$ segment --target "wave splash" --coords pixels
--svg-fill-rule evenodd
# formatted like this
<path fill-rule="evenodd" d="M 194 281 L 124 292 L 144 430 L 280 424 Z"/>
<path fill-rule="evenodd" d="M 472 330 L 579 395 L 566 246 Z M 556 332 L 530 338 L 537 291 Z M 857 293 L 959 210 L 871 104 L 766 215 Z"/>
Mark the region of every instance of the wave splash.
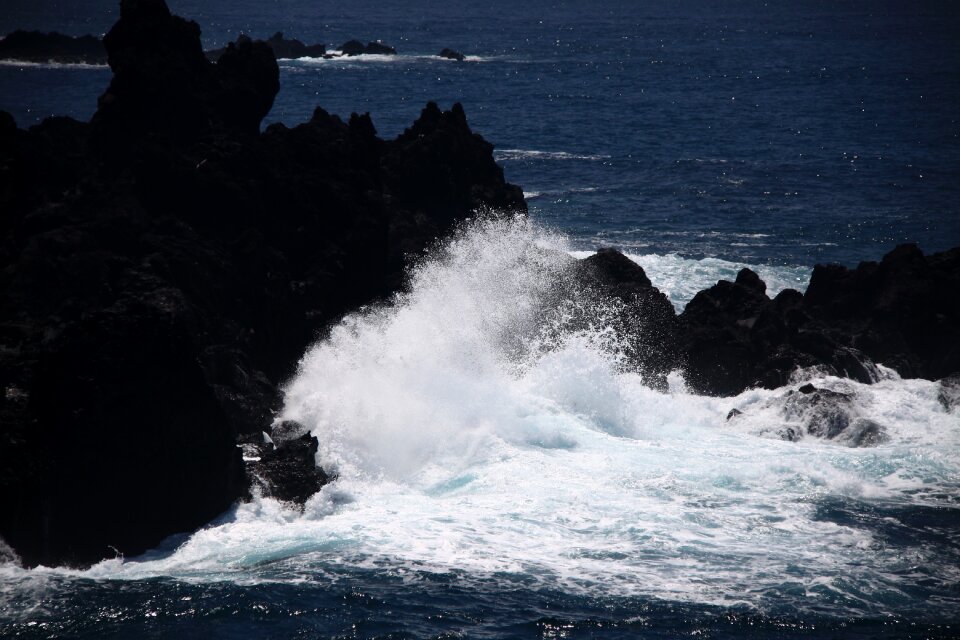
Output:
<path fill-rule="evenodd" d="M 819 437 L 783 440 L 779 432 L 801 418 L 783 410 L 785 390 L 751 390 L 735 398 L 698 397 L 685 392 L 682 377 L 673 374 L 669 393 L 650 390 L 638 375 L 623 370 L 603 309 L 562 308 L 560 314 L 547 314 L 572 260 L 566 240 L 518 219 L 476 221 L 412 271 L 409 290 L 387 306 L 368 309 L 345 319 L 307 353 L 287 388 L 282 419 L 300 420 L 321 440 L 318 462 L 340 476 L 297 512 L 266 498 L 254 501 L 177 545 L 132 561 L 110 560 L 93 567 L 82 576 L 136 579 L 159 575 L 199 581 L 286 582 L 341 575 L 349 568 L 404 576 L 420 572 L 454 574 L 467 585 L 520 580 L 524 588 L 619 596 L 644 596 L 704 603 L 855 614 L 942 608 L 960 575 L 957 545 L 930 543 L 944 513 L 955 513 L 960 484 L 960 419 L 938 405 L 936 383 L 888 377 L 872 387 L 810 374 L 802 380 L 850 394 L 855 416 L 884 425 L 884 440 L 873 447 L 853 448 Z M 589 319 L 572 329 L 563 322 L 572 316 Z M 744 413 L 727 421 L 731 407 Z"/>

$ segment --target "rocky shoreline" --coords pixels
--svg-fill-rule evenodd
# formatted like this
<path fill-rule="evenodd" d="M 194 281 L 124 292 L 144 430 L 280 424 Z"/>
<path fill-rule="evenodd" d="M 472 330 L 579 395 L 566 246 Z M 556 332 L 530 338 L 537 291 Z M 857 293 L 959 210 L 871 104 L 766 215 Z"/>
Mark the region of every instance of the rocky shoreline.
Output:
<path fill-rule="evenodd" d="M 120 19 L 102 41 L 114 76 L 89 124 L 57 117 L 24 131 L 0 111 L 0 395 L 0 535 L 27 564 L 86 566 L 114 554 L 137 555 L 172 534 L 197 529 L 255 490 L 300 503 L 331 479 L 313 463 L 318 441 L 294 423 L 271 427 L 283 384 L 307 346 L 345 314 L 401 291 L 409 261 L 478 211 L 525 212 L 521 188 L 507 183 L 487 141 L 471 131 L 460 104 L 445 112 L 430 102 L 410 128 L 394 140 L 380 139 L 369 116 L 352 114 L 347 122 L 318 108 L 309 122 L 290 128 L 280 124 L 259 128 L 279 89 L 279 70 L 270 45 L 246 39 L 231 44 L 211 63 L 201 47 L 199 25 L 171 14 L 163 0 L 122 0 Z M 865 382 L 874 381 L 877 363 L 904 375 L 940 379 L 960 371 L 960 248 L 926 257 L 914 246 L 901 246 L 876 263 L 863 263 L 856 269 L 818 265 L 805 294 L 786 290 L 770 300 L 759 277 L 749 269 L 700 293 L 678 314 L 640 267 L 612 248 L 574 264 L 575 277 L 591 294 L 617 303 L 616 327 L 630 346 L 628 363 L 653 386 L 664 387 L 667 373 L 680 369 L 698 394 L 733 395 L 753 386 L 782 387 L 798 367 L 812 367 Z M 808 389 L 790 403 L 826 402 L 825 394 Z M 860 425 L 859 444 L 877 439 L 871 425 Z M 944 384 L 945 402 L 955 402 L 955 383 Z"/>

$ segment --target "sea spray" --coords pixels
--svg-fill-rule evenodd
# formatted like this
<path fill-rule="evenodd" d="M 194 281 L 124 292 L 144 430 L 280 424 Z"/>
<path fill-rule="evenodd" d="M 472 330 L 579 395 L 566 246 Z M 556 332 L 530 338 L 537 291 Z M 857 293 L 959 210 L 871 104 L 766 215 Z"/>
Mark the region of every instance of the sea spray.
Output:
<path fill-rule="evenodd" d="M 303 513 L 266 498 L 241 505 L 211 526 L 137 559 L 108 560 L 84 572 L 3 568 L 9 580 L 136 579 L 163 576 L 199 583 L 286 584 L 396 580 L 420 589 L 443 579 L 477 594 L 506 589 L 610 598 L 636 597 L 750 608 L 776 615 L 883 615 L 887 610 L 931 616 L 955 599 L 951 588 L 960 578 L 958 548 L 951 524 L 960 482 L 960 420 L 939 405 L 936 383 L 888 376 L 872 387 L 810 373 L 796 381 L 850 393 L 857 416 L 884 425 L 887 441 L 859 449 L 810 435 L 795 442 L 780 439 L 779 429 L 796 421 L 782 410 L 782 398 L 795 388 L 750 390 L 730 399 L 690 395 L 674 373 L 668 393 L 653 390 L 623 365 L 601 308 L 591 315 L 586 300 L 571 300 L 566 240 L 523 219 L 477 221 L 427 257 L 411 272 L 408 290 L 390 303 L 350 315 L 308 351 L 289 385 L 281 419 L 298 419 L 321 440 L 318 462 L 340 477 L 309 500 Z M 560 299 L 562 312 L 546 313 Z M 733 407 L 743 414 L 727 421 Z"/>

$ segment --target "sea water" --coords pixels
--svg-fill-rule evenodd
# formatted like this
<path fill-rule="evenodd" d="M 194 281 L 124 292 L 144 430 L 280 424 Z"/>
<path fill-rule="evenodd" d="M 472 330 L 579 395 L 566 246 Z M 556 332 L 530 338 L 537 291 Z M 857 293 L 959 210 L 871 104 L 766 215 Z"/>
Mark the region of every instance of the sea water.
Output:
<path fill-rule="evenodd" d="M 281 30 L 308 43 L 381 38 L 399 49 L 398 57 L 280 61 L 282 90 L 267 121 L 302 122 L 318 104 L 335 113 L 370 112 L 382 136 L 394 136 L 413 121 L 426 101 L 462 102 L 473 128 L 493 142 L 508 180 L 524 186 L 531 216 L 466 224 L 410 271 L 410 290 L 388 304 L 351 314 L 304 354 L 278 419 L 297 419 L 319 438 L 318 462 L 339 478 L 308 501 L 303 512 L 263 497 L 238 506 L 201 531 L 172 538 L 142 557 L 109 559 L 85 571 L 0 566 L 0 635 L 35 637 L 956 637 L 960 599 L 960 417 L 938 403 L 936 382 L 901 379 L 889 370 L 872 386 L 801 371 L 790 386 L 719 399 L 692 395 L 676 372 L 667 391 L 654 391 L 624 366 L 602 304 L 583 298 L 577 330 L 558 330 L 541 312 L 574 258 L 588 257 L 598 246 L 618 246 L 640 265 L 679 310 L 700 290 L 750 265 L 774 291 L 805 287 L 815 262 L 876 259 L 899 242 L 916 241 L 929 252 L 960 244 L 957 12 L 932 2 L 896 8 L 867 3 L 566 3 L 362 2 L 324 7 L 304 2 L 171 2 L 172 9 L 201 23 L 206 46 L 219 46 L 243 31 L 264 37 Z M 88 118 L 110 75 L 105 68 L 0 65 L 0 103 L 25 127 L 54 112 Z M 805 382 L 851 394 L 851 412 L 884 427 L 882 442 L 865 448 L 810 436 L 784 441 L 783 429 L 801 430 L 803 417 L 784 410 L 784 394 Z M 116 17 L 116 2 L 86 0 L 67 4 L 11 1 L 0 12 L 0 32 L 19 27 L 102 34 Z M 434 57 L 445 46 L 468 54 L 463 64 Z"/>

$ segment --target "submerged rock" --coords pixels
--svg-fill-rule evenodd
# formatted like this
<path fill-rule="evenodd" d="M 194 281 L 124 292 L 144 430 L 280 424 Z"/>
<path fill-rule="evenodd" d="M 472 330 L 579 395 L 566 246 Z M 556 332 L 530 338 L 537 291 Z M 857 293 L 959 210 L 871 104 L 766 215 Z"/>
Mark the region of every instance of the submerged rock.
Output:
<path fill-rule="evenodd" d="M 951 412 L 960 407 L 960 374 L 955 374 L 939 380 L 938 400 L 946 411 Z"/>
<path fill-rule="evenodd" d="M 90 35 L 73 37 L 55 32 L 45 33 L 34 31 L 17 30 L 0 39 L 0 59 L 40 63 L 81 64 L 102 65 L 107 63 L 107 52 L 102 41 L 97 37 Z"/>
<path fill-rule="evenodd" d="M 801 426 L 801 432 L 788 428 L 784 439 L 796 440 L 805 435 L 832 440 L 854 447 L 867 446 L 874 446 L 887 440 L 885 427 L 876 422 L 858 415 L 853 394 L 815 387 L 811 384 L 807 384 L 794 391 L 790 391 L 780 400 L 784 417 L 790 422 L 798 422 Z"/>

